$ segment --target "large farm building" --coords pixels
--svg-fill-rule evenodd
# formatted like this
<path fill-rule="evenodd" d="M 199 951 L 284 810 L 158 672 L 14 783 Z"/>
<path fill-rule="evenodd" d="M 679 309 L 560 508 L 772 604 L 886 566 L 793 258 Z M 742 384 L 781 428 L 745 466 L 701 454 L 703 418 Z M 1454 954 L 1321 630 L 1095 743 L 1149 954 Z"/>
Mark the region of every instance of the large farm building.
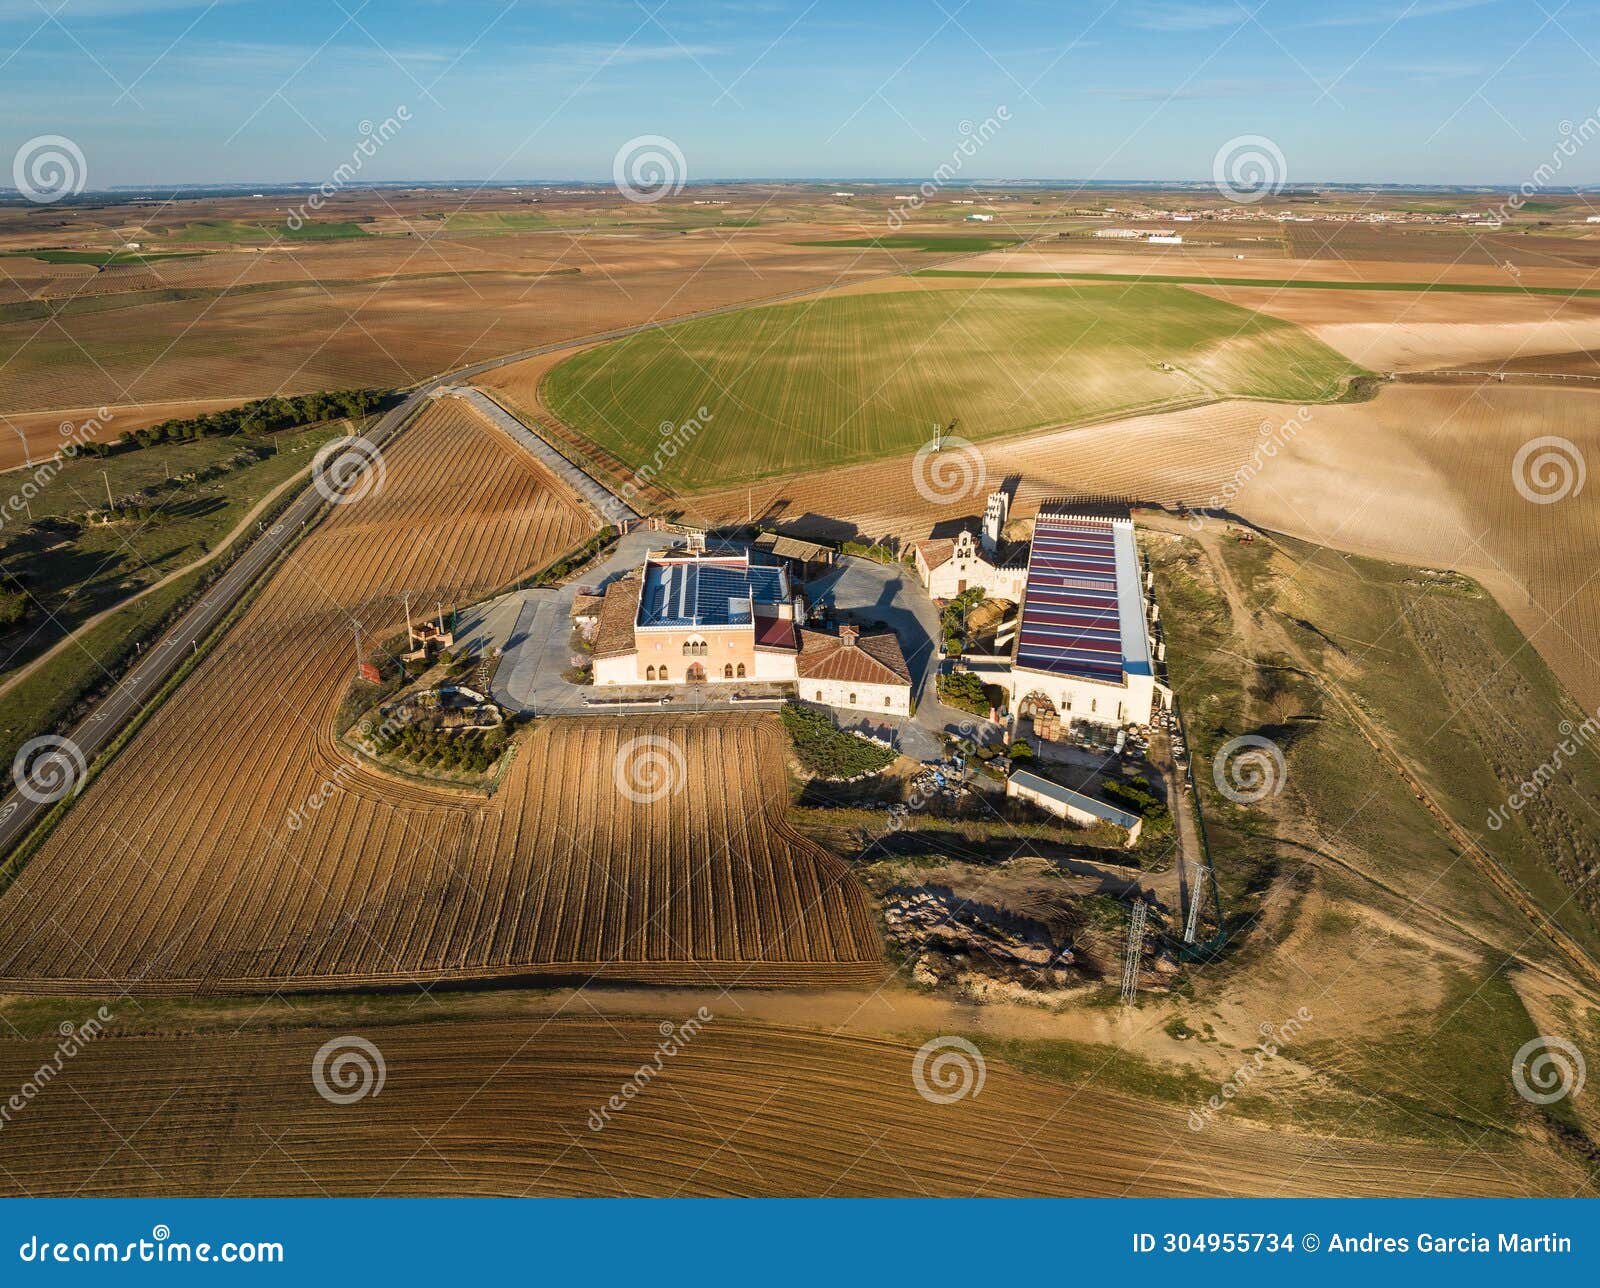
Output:
<path fill-rule="evenodd" d="M 918 543 L 917 566 L 931 594 L 940 599 L 981 586 L 988 597 L 1020 601 L 1020 613 L 1006 655 L 968 658 L 968 665 L 985 680 L 1005 688 L 1015 723 L 1027 722 L 1038 737 L 1053 738 L 1096 729 L 1110 734 L 1128 724 L 1148 724 L 1158 706 L 1170 702 L 1170 692 L 1156 681 L 1150 626 L 1152 608 L 1147 604 L 1131 518 L 1080 513 L 1070 505 L 1046 504 L 1037 516 L 1024 570 L 999 542 L 995 516 L 1006 510 L 991 496 L 980 539 L 965 531 L 952 541 Z M 970 556 L 957 577 L 948 571 L 962 553 Z"/>
<path fill-rule="evenodd" d="M 693 538 L 685 545 L 649 552 L 639 572 L 609 584 L 599 608 L 593 648 L 593 679 L 597 686 L 737 685 L 741 682 L 774 682 L 793 689 L 802 698 L 835 707 L 901 716 L 910 714 L 911 674 L 894 633 L 886 630 L 867 634 L 846 625 L 835 635 L 806 627 L 806 602 L 782 564 L 767 564 L 747 550 L 707 551 L 702 540 Z"/>

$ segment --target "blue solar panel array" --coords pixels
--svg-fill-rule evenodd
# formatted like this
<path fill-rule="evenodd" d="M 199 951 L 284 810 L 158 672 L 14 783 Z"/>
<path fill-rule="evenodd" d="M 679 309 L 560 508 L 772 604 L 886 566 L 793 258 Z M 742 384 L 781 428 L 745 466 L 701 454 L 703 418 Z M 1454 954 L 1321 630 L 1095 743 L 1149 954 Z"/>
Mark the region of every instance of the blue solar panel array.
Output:
<path fill-rule="evenodd" d="M 1114 530 L 1110 522 L 1040 515 L 1036 521 L 1015 664 L 1019 667 L 1119 684 L 1124 678 Z"/>
<path fill-rule="evenodd" d="M 751 601 L 761 606 L 782 602 L 782 573 L 776 566 L 691 562 L 647 563 L 637 622 L 638 626 L 711 627 L 749 624 L 752 620 Z"/>

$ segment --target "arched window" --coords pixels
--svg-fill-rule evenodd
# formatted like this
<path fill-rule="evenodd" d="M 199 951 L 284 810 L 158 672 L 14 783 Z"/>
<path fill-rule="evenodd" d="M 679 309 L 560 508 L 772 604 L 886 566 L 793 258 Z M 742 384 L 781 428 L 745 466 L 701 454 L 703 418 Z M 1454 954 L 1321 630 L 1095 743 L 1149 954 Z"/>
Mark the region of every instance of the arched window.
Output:
<path fill-rule="evenodd" d="M 892 707 L 892 696 L 885 696 L 884 703 L 885 707 Z"/>
<path fill-rule="evenodd" d="M 823 701 L 823 693 L 820 689 L 815 692 L 815 701 L 819 702 L 819 703 Z"/>
<path fill-rule="evenodd" d="M 656 678 L 656 669 L 652 664 L 646 668 L 646 677 L 647 681 L 654 681 Z"/>
<path fill-rule="evenodd" d="M 738 663 L 736 671 L 738 678 L 745 678 L 746 674 L 746 668 L 744 663 Z"/>
<path fill-rule="evenodd" d="M 682 647 L 682 653 L 684 656 L 688 656 L 692 655 L 693 647 L 693 641 L 685 640 Z"/>
<path fill-rule="evenodd" d="M 851 706 L 857 705 L 857 697 L 855 693 L 850 693 L 848 701 Z"/>
<path fill-rule="evenodd" d="M 724 679 L 730 679 L 734 678 L 734 668 L 731 663 L 724 666 Z"/>

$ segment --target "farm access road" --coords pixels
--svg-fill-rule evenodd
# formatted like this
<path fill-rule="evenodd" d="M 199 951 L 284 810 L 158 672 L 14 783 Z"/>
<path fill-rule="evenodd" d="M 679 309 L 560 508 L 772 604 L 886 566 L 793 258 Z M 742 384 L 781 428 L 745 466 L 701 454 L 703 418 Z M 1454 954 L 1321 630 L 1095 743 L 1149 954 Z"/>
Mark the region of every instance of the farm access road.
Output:
<path fill-rule="evenodd" d="M 227 572 L 205 591 L 164 637 L 144 654 L 92 711 L 64 735 L 89 765 L 110 746 L 120 730 L 146 707 L 203 641 L 220 625 L 259 577 L 279 559 L 310 524 L 328 512 L 329 502 L 312 486 L 294 500 L 279 520 L 247 547 Z M 741 302 L 569 339 L 519 351 L 465 366 L 420 383 L 363 436 L 368 444 L 379 449 L 402 430 L 439 390 L 515 362 L 625 337 L 682 322 L 819 295 L 837 288 L 837 282 L 756 300 Z M 11 790 L 0 801 L 0 856 L 7 856 L 56 801 L 34 799 L 16 790 L 17 775 L 13 766 Z M 850 284 L 901 275 L 908 270 L 899 267 L 858 279 Z M 935 267 L 969 255 L 957 255 L 930 265 Z M 74 787 L 80 791 L 85 780 L 80 777 Z"/>

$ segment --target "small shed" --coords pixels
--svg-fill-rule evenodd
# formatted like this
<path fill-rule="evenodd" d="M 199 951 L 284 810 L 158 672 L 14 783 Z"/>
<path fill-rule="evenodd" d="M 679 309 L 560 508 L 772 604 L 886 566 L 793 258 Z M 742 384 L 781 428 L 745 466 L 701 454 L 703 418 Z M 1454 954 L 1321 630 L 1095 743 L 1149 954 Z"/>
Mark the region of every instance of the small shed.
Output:
<path fill-rule="evenodd" d="M 821 574 L 834 565 L 838 552 L 828 545 L 778 533 L 762 533 L 754 542 L 755 547 L 788 565 L 793 573 L 802 580 Z"/>
<path fill-rule="evenodd" d="M 1103 822 L 1110 823 L 1128 832 L 1127 846 L 1136 844 L 1142 828 L 1142 819 L 1103 801 L 1068 788 L 1026 770 L 1017 770 L 1007 779 L 1006 796 L 1024 799 L 1054 815 L 1089 826 Z"/>

